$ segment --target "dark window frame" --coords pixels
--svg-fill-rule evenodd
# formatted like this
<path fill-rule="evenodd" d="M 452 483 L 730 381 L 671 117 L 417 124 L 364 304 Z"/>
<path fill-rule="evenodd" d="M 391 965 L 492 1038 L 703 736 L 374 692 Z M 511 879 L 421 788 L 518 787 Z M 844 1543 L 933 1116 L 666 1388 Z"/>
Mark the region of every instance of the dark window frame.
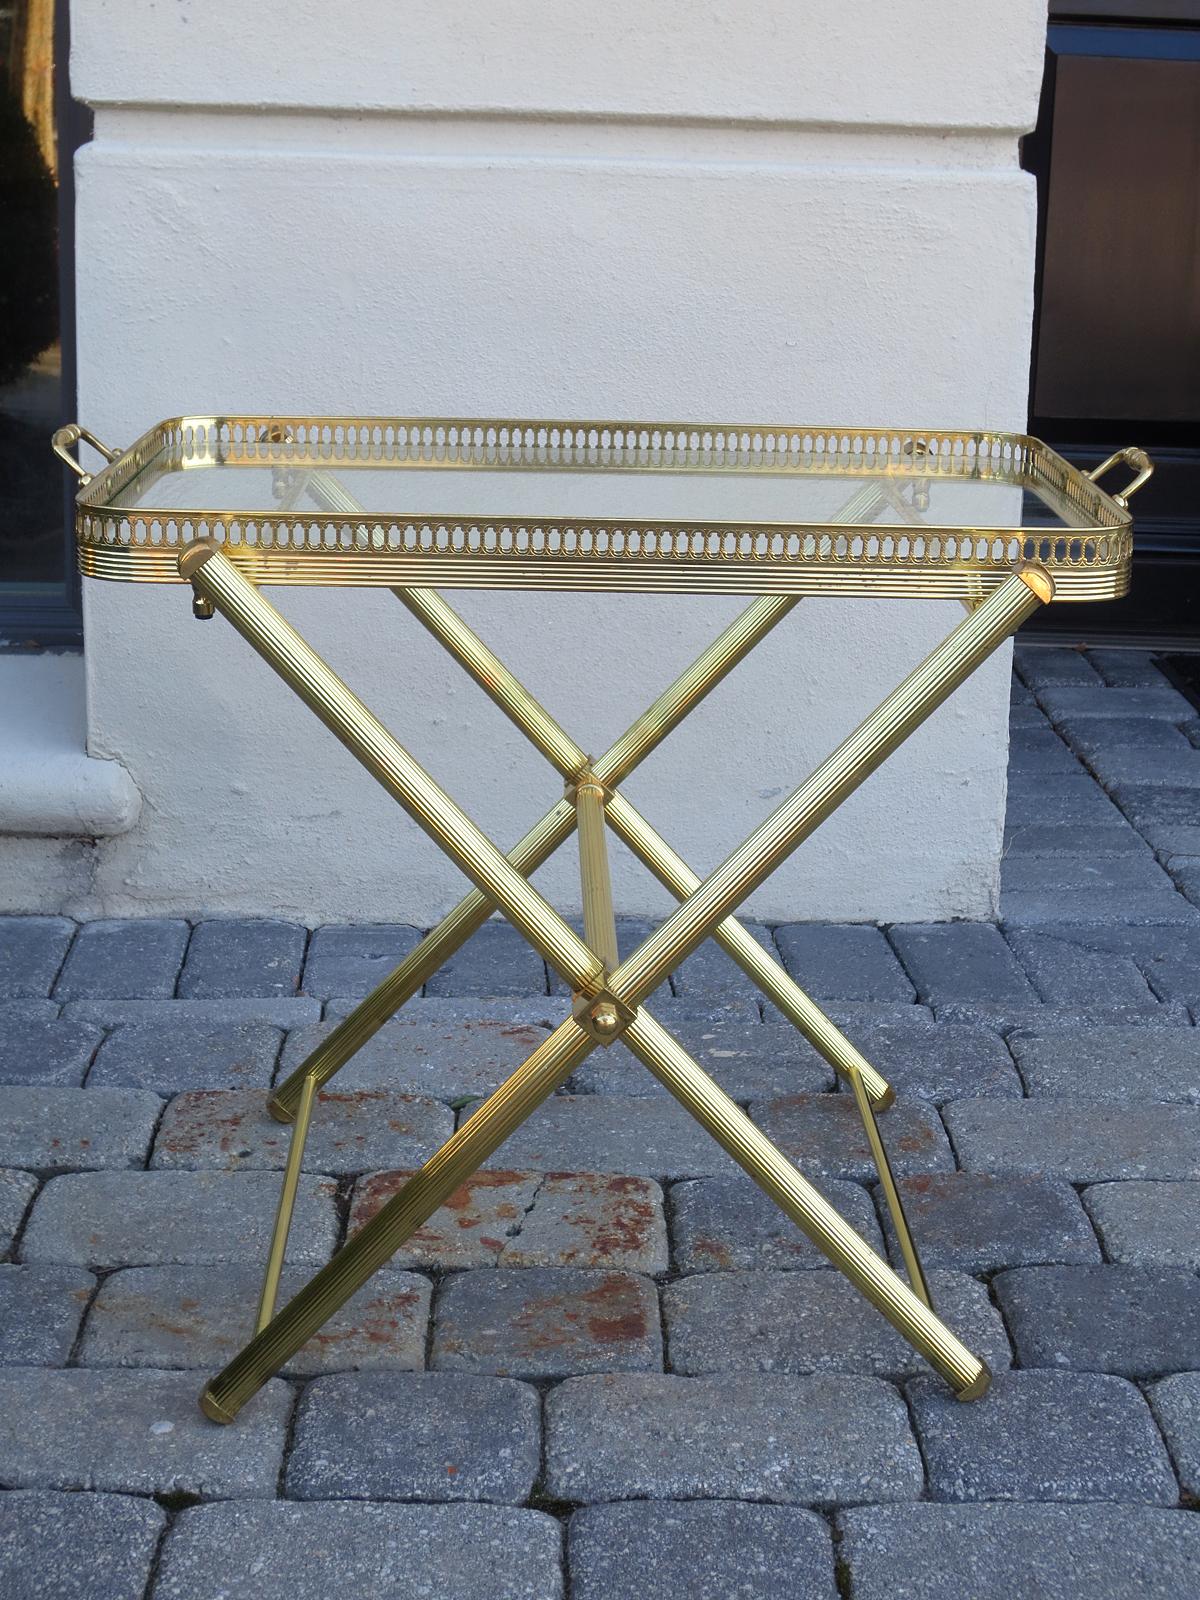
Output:
<path fill-rule="evenodd" d="M 56 139 L 58 154 L 58 281 L 61 358 L 61 421 L 73 421 L 77 400 L 77 348 L 75 310 L 75 207 L 74 156 L 76 149 L 91 138 L 92 112 L 71 97 L 69 74 L 69 0 L 56 0 L 54 20 L 54 98 Z M 0 580 L 0 643 L 6 649 L 80 646 L 82 642 L 81 584 L 74 549 L 74 498 L 79 480 L 64 467 L 62 477 L 64 576 L 55 593 L 23 593 Z"/>
<path fill-rule="evenodd" d="M 1051 139 L 1054 117 L 1057 61 L 1060 56 L 1098 56 L 1125 59 L 1200 61 L 1200 0 L 1095 0 L 1077 5 L 1051 4 L 1048 29 L 1045 74 L 1037 128 L 1022 141 L 1022 166 L 1037 179 L 1037 243 L 1029 398 L 1029 428 L 1084 469 L 1098 465 L 1117 444 L 1136 443 L 1148 448 L 1163 472 L 1194 471 L 1200 455 L 1196 424 L 1130 417 L 1119 421 L 1039 417 L 1036 404 Z M 1178 506 L 1163 507 L 1159 493 L 1135 508 L 1134 590 L 1124 601 L 1079 608 L 1052 608 L 1025 628 L 1044 637 L 1108 639 L 1115 642 L 1195 649 L 1200 643 L 1200 559 L 1195 550 L 1196 515 L 1180 516 Z"/>

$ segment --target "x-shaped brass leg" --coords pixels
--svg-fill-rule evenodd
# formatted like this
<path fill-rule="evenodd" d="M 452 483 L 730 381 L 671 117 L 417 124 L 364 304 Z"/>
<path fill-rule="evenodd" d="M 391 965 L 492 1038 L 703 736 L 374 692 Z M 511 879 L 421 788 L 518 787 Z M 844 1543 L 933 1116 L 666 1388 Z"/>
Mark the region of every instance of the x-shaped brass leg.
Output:
<path fill-rule="evenodd" d="M 1016 573 L 976 609 L 881 705 L 631 956 L 613 968 L 560 917 L 217 548 L 200 542 L 185 550 L 179 566 L 202 600 L 223 613 L 282 678 L 571 985 L 583 1007 L 565 1021 L 424 1166 L 252 1340 L 208 1386 L 201 1404 L 214 1420 L 230 1421 L 250 1396 L 341 1306 L 552 1091 L 563 1083 L 597 1043 L 601 1011 L 616 1011 L 618 1026 L 603 1031 L 625 1043 L 964 1398 L 982 1394 L 990 1378 L 985 1365 L 962 1345 L 909 1286 L 861 1239 L 646 1011 L 642 1001 L 997 647 L 1052 593 L 1047 577 L 1038 569 Z M 304 1086 L 305 1116 L 297 1121 L 284 1189 L 298 1176 L 303 1132 L 317 1084 Z"/>
<path fill-rule="evenodd" d="M 674 895 L 684 900 L 701 881 L 618 793 L 616 788 L 799 601 L 797 596 L 759 598 L 741 613 L 589 769 L 608 792 L 607 815 L 613 830 Z M 313 1078 L 321 1089 L 381 1026 L 403 1006 L 489 916 L 497 906 L 476 889 L 427 934 L 407 958 L 316 1047 L 275 1092 L 268 1109 L 282 1122 L 296 1115 L 304 1084 Z M 395 590 L 401 599 L 568 781 L 588 765 L 588 758 L 499 660 L 433 590 Z M 840 1030 L 732 916 L 712 931 L 715 939 L 822 1056 L 849 1083 L 858 1072 L 875 1109 L 886 1109 L 894 1099 L 891 1089 Z M 510 863 L 527 878 L 569 837 L 576 824 L 575 807 L 560 800 L 509 853 Z M 885 481 L 860 489 L 831 521 L 861 524 L 873 520 L 896 498 Z M 296 475 L 321 507 L 338 512 L 363 510 L 333 476 L 321 470 Z"/>

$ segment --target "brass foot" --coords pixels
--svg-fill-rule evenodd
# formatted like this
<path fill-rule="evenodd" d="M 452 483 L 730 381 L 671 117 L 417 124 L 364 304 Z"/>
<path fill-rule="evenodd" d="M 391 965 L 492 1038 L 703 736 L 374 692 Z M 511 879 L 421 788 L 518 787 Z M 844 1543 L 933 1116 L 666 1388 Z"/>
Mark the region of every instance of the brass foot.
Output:
<path fill-rule="evenodd" d="M 233 1422 L 235 1414 L 224 1407 L 214 1397 L 210 1389 L 206 1388 L 203 1392 L 200 1401 L 200 1409 L 207 1418 L 217 1424 L 227 1425 Z"/>
<path fill-rule="evenodd" d="M 981 1362 L 981 1370 L 977 1377 L 961 1389 L 955 1391 L 955 1397 L 959 1402 L 966 1403 L 972 1402 L 981 1398 L 987 1393 L 991 1386 L 993 1375 L 986 1363 Z"/>
<path fill-rule="evenodd" d="M 273 1095 L 267 1102 L 267 1110 L 273 1119 L 283 1124 L 291 1124 L 294 1120 L 294 1113 L 287 1108 L 278 1097 Z"/>

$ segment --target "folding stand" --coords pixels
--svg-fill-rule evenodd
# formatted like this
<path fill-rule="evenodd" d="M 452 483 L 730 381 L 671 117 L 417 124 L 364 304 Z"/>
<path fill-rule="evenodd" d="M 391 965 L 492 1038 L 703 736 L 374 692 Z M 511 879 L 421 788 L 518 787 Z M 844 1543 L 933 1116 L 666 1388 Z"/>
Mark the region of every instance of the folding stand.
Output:
<path fill-rule="evenodd" d="M 1089 480 L 1033 441 L 998 435 L 849 434 L 794 430 L 705 430 L 684 425 L 316 422 L 303 419 L 192 419 L 160 425 L 80 493 L 81 565 L 94 576 L 166 579 L 168 561 L 193 588 L 197 616 L 222 615 L 477 886 L 273 1094 L 271 1113 L 294 1124 L 254 1337 L 203 1392 L 206 1415 L 226 1423 L 597 1047 L 623 1042 L 965 1401 L 985 1393 L 991 1374 L 935 1315 L 874 1117 L 893 1100 L 890 1086 L 734 917 L 740 904 L 1033 613 L 1063 589 L 1074 599 L 1124 592 L 1129 556 L 1128 496 L 1152 469 L 1139 451 L 1118 453 L 1142 474 L 1122 497 L 1105 495 Z M 573 990 L 572 1013 L 281 1311 L 274 1307 L 307 1133 L 319 1090 L 489 916 L 498 908 Z M 618 790 L 618 785 L 807 592 L 957 595 L 969 615 L 714 872 L 702 881 Z M 507 856 L 493 844 L 262 596 L 247 573 L 275 582 L 385 583 L 559 772 L 566 793 Z M 909 1284 L 876 1254 L 647 1010 L 645 999 L 710 935 L 851 1086 L 892 1217 Z M 591 760 L 428 583 L 444 585 L 761 592 L 602 758 Z M 347 465 L 610 472 L 726 472 L 859 480 L 849 504 L 815 524 L 529 523 L 526 519 L 400 519 L 365 510 L 327 470 L 330 459 Z M 277 512 L 151 510 L 147 504 L 164 471 L 225 465 L 270 463 Z M 944 476 L 958 488 L 986 481 L 1024 490 L 1069 524 L 1055 529 L 926 527 L 922 520 L 931 485 Z M 677 910 L 623 961 L 618 957 L 607 853 L 609 827 L 681 902 Z M 581 939 L 527 880 L 572 831 L 577 832 L 585 931 Z M 869 531 L 885 513 L 921 532 Z M 298 521 L 294 505 L 305 496 L 324 514 Z"/>

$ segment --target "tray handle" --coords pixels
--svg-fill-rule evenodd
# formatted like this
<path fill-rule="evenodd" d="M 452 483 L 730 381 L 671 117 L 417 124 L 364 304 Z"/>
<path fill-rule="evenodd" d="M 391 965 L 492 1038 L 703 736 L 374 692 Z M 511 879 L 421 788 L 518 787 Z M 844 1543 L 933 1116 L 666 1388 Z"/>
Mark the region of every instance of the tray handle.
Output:
<path fill-rule="evenodd" d="M 70 424 L 55 430 L 51 441 L 54 452 L 80 479 L 83 486 L 90 482 L 92 474 L 88 473 L 77 458 L 70 453 L 71 447 L 82 441 L 88 444 L 109 463 L 116 461 L 122 453 L 105 445 L 88 430 L 76 424 Z"/>
<path fill-rule="evenodd" d="M 1131 446 L 1116 451 L 1097 467 L 1085 475 L 1095 483 L 1116 464 L 1122 462 L 1137 474 L 1121 493 L 1111 493 L 1111 498 L 1124 510 L 1131 496 L 1146 483 L 1153 474 L 1155 467 L 1144 450 Z"/>

